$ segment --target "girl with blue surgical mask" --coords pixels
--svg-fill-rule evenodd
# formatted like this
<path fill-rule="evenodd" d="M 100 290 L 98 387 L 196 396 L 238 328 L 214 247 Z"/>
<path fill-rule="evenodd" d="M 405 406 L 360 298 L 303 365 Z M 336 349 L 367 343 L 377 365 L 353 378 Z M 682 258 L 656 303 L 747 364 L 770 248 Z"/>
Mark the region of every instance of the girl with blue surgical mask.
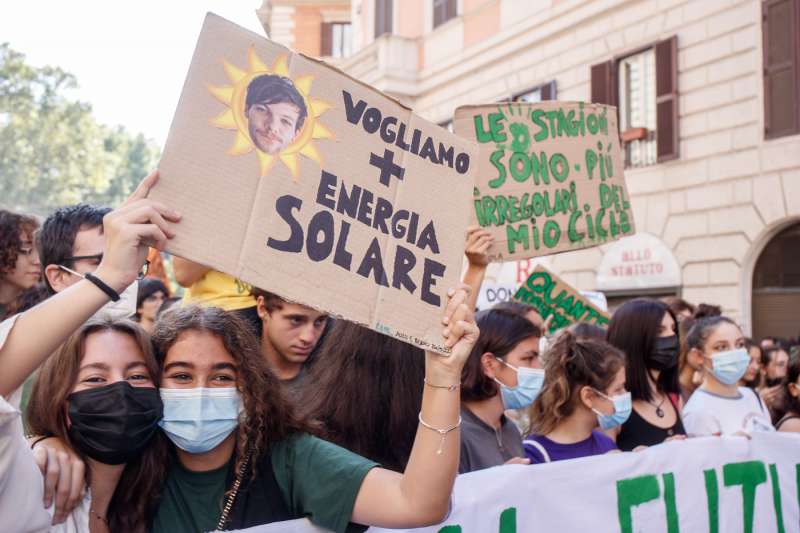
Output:
<path fill-rule="evenodd" d="M 480 330 L 480 335 L 464 367 L 462 376 L 461 399 L 462 434 L 459 472 L 464 473 L 509 463 L 529 463 L 524 457 L 521 434 L 514 423 L 505 414 L 506 410 L 527 409 L 539 395 L 545 376 L 539 357 L 539 341 L 541 334 L 540 329 L 520 314 L 502 310 L 493 309 L 477 313 L 476 321 Z"/>
<path fill-rule="evenodd" d="M 271 372 L 247 323 L 219 308 L 189 306 L 170 310 L 159 319 L 152 337 L 162 371 L 160 394 L 164 404 L 161 428 L 173 445 L 170 464 L 163 470 L 164 481 L 151 531 L 176 533 L 236 529 L 306 517 L 319 526 L 337 533 L 363 530 L 360 525 L 393 528 L 413 528 L 440 522 L 447 513 L 458 460 L 459 431 L 458 396 L 460 372 L 478 336 L 463 290 L 453 290 L 442 324 L 445 347 L 452 349 L 448 358 L 426 352 L 425 374 L 416 437 L 403 474 L 380 468 L 376 463 L 329 442 L 311 436 L 309 426 L 286 398 L 279 381 Z"/>
<path fill-rule="evenodd" d="M 762 400 L 753 389 L 738 386 L 739 381 L 745 373 L 750 362 L 750 356 L 747 351 L 745 338 L 740 329 L 732 320 L 721 316 L 698 319 L 689 331 L 686 342 L 689 349 L 703 359 L 703 384 L 692 394 L 683 411 L 684 424 L 689 436 L 751 434 L 757 431 L 773 431 L 769 413 Z"/>
<path fill-rule="evenodd" d="M 546 378 L 542 392 L 530 409 L 531 433 L 523 443 L 526 457 L 534 464 L 598 455 L 618 450 L 614 441 L 600 430 L 609 430 L 620 426 L 629 418 L 632 409 L 631 394 L 624 389 L 626 380 L 624 354 L 603 340 L 577 337 L 571 330 L 563 330 L 548 348 L 545 359 Z"/>

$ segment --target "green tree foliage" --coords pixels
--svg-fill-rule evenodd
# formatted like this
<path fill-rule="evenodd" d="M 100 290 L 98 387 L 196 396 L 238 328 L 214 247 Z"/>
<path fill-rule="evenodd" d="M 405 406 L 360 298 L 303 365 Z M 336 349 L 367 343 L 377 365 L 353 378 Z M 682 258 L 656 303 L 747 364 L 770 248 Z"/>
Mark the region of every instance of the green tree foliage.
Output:
<path fill-rule="evenodd" d="M 82 201 L 114 206 L 126 197 L 145 174 L 155 166 L 160 155 L 160 149 L 141 134 L 133 135 L 120 126 L 110 127 L 98 123 L 93 116 L 89 104 L 70 98 L 69 91 L 77 86 L 75 76 L 56 67 L 35 67 L 26 63 L 24 55 L 15 51 L 7 44 L 0 44 L 0 205 L 17 210 L 45 215 L 57 207 Z"/>

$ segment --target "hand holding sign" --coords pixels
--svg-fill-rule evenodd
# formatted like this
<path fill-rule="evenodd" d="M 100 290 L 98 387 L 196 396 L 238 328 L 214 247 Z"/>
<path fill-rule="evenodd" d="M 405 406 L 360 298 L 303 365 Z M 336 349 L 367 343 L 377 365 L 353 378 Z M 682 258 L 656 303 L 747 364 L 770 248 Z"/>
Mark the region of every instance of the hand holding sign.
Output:
<path fill-rule="evenodd" d="M 180 233 L 169 245 L 169 252 L 222 272 L 290 300 L 360 324 L 425 349 L 446 353 L 437 325 L 445 305 L 445 289 L 458 283 L 464 243 L 441 236 L 461 234 L 468 222 L 469 198 L 474 179 L 477 146 L 425 121 L 394 100 L 324 64 L 295 53 L 209 13 L 200 36 L 160 164 L 162 177 L 152 195 L 180 209 L 184 216 Z"/>
<path fill-rule="evenodd" d="M 179 213 L 160 202 L 148 199 L 148 194 L 159 178 L 159 173 L 157 169 L 144 178 L 136 190 L 120 207 L 104 216 L 103 225 L 106 243 L 103 258 L 97 270 L 98 277 L 119 293 L 134 281 L 145 262 L 149 245 L 163 250 L 175 235 L 170 226 L 170 222 L 178 222 L 181 217 Z"/>

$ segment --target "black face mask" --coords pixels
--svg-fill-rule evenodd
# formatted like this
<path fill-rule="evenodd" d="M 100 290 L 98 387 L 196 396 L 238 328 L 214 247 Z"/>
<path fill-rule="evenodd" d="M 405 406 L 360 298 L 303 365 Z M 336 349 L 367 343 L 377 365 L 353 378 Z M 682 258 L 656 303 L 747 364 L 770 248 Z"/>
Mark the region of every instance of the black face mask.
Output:
<path fill-rule="evenodd" d="M 765 381 L 765 385 L 768 387 L 772 387 L 778 385 L 779 385 L 783 382 L 783 378 L 766 378 Z"/>
<path fill-rule="evenodd" d="M 668 337 L 660 337 L 656 339 L 655 350 L 650 356 L 647 361 L 647 367 L 651 369 L 661 371 L 673 368 L 677 366 L 680 346 L 677 335 L 673 335 Z"/>
<path fill-rule="evenodd" d="M 135 458 L 145 447 L 158 429 L 158 421 L 163 417 L 163 407 L 159 393 L 154 387 L 133 387 L 128 382 L 122 381 L 106 386 L 77 392 L 68 396 L 68 414 L 72 424 L 69 429 L 70 440 L 79 450 L 91 458 L 105 464 L 123 464 Z"/>

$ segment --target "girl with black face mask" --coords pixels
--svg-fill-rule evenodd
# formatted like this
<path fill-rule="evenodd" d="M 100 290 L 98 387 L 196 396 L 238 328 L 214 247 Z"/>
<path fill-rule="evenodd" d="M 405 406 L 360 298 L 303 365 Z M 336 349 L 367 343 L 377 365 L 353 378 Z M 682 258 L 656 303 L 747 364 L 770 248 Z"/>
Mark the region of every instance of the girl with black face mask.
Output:
<path fill-rule="evenodd" d="M 155 171 L 142 182 L 127 202 L 104 218 L 104 257 L 94 274 L 79 278 L 63 291 L 21 314 L 0 323 L 0 525 L 4 531 L 52 531 L 67 532 L 142 531 L 145 525 L 127 518 L 127 511 L 141 516 L 138 499 L 149 491 L 147 476 L 158 470 L 143 448 L 152 448 L 162 408 L 154 386 L 158 381 L 157 369 L 145 338 L 135 326 L 84 324 L 103 305 L 120 299 L 120 293 L 134 282 L 144 263 L 150 244 L 162 249 L 174 234 L 170 224 L 178 221 L 181 215 L 145 197 L 159 176 Z M 42 371 L 29 414 L 32 431 L 58 436 L 86 459 L 89 494 L 69 516 L 67 522 L 51 528 L 53 513 L 42 508 L 46 486 L 31 450 L 26 442 L 18 408 L 22 383 L 40 366 Z M 66 465 L 66 454 L 60 453 L 56 462 L 62 467 Z M 72 484 L 62 468 L 62 481 Z M 84 475 L 74 475 L 75 480 L 83 481 Z M 116 487 L 135 487 L 123 492 Z"/>
<path fill-rule="evenodd" d="M 680 401 L 677 369 L 680 349 L 676 317 L 664 303 L 653 299 L 638 298 L 627 302 L 615 312 L 609 325 L 607 340 L 626 354 L 626 386 L 633 398 L 633 410 L 629 419 L 621 427 L 616 437 L 617 446 L 624 451 L 629 451 L 641 446 L 651 446 L 676 437 L 683 438 L 686 433 L 680 417 Z"/>
<path fill-rule="evenodd" d="M 142 519 L 146 515 L 147 495 L 160 486 L 155 474 L 164 462 L 166 448 L 160 438 L 155 439 L 163 409 L 157 389 L 159 370 L 146 333 L 135 323 L 128 321 L 90 321 L 67 340 L 56 355 L 42 366 L 35 382 L 27 412 L 29 432 L 36 435 L 57 437 L 83 459 L 88 469 L 86 473 L 87 490 L 84 499 L 55 531 L 144 531 L 146 527 Z"/>

